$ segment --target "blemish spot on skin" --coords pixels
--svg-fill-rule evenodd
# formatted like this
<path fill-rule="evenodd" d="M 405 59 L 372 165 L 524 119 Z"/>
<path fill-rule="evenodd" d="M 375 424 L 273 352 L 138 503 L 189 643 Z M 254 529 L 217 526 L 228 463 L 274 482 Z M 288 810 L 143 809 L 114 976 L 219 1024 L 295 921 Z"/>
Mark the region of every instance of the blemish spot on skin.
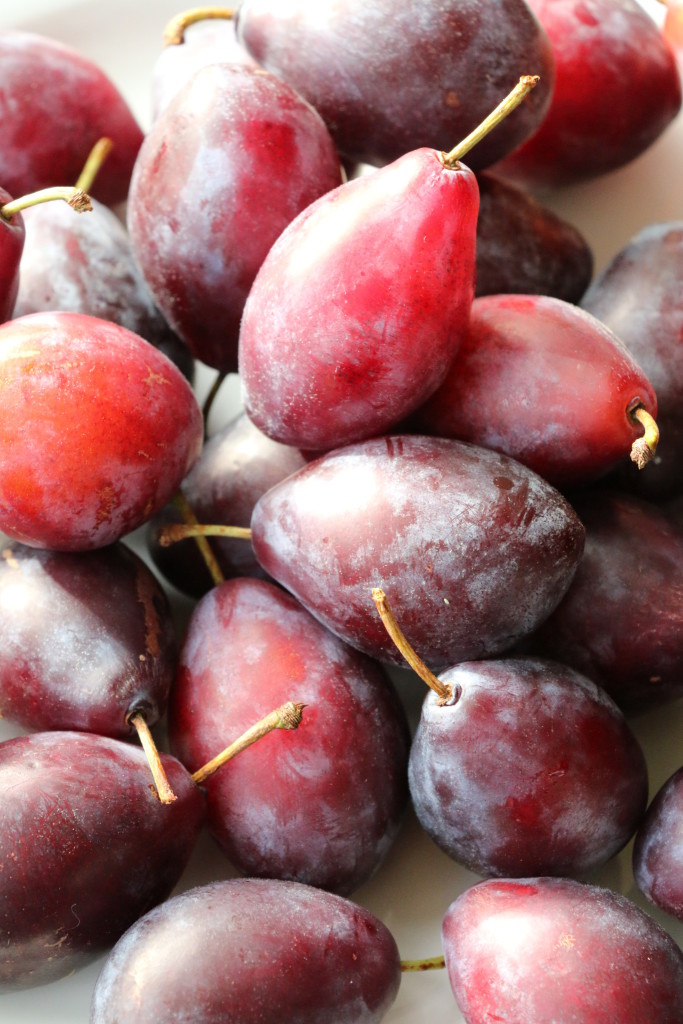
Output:
<path fill-rule="evenodd" d="M 493 482 L 495 486 L 502 490 L 510 490 L 513 486 L 513 482 L 509 478 L 505 477 L 494 477 Z"/>
<path fill-rule="evenodd" d="M 445 99 L 446 105 L 451 108 L 456 108 L 460 106 L 460 103 L 458 95 L 454 90 L 449 90 L 446 94 Z"/>
<path fill-rule="evenodd" d="M 117 506 L 117 499 L 114 490 L 111 486 L 107 486 L 100 491 L 98 491 L 99 505 L 96 515 L 96 523 L 99 525 L 111 519 L 112 510 Z"/>
<path fill-rule="evenodd" d="M 575 937 L 571 934 L 568 933 L 561 936 L 557 943 L 557 947 L 569 950 L 573 948 L 576 942 Z"/>
<path fill-rule="evenodd" d="M 138 572 L 136 576 L 136 592 L 138 600 L 143 605 L 145 622 L 145 646 L 148 653 L 153 657 L 159 657 L 161 651 L 160 642 L 160 624 L 154 601 L 154 595 L 152 582 L 146 573 Z M 140 654 L 140 660 L 144 662 L 145 656 Z"/>
<path fill-rule="evenodd" d="M 159 384 L 170 384 L 169 380 L 161 374 L 155 372 L 151 370 L 148 370 L 148 376 L 144 379 L 143 383 L 150 385 Z"/>
<path fill-rule="evenodd" d="M 444 598 L 443 600 L 445 605 L 450 605 L 450 602 L 448 598 Z"/>
<path fill-rule="evenodd" d="M 151 456 L 143 450 L 138 450 L 137 454 L 149 460 L 151 459 Z"/>

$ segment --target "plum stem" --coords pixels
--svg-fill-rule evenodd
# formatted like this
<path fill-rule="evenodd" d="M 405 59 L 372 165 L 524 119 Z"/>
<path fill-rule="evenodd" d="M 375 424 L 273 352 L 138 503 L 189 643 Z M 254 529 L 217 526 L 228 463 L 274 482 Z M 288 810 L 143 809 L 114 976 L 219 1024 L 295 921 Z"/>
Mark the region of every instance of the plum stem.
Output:
<path fill-rule="evenodd" d="M 95 180 L 102 166 L 113 147 L 113 143 L 111 139 L 107 137 L 102 137 L 95 143 L 90 152 L 76 182 L 76 188 L 81 190 L 86 193 L 90 191 Z"/>
<path fill-rule="evenodd" d="M 148 761 L 159 798 L 162 804 L 170 804 L 177 799 L 171 788 L 165 773 L 159 752 L 143 713 L 137 712 L 129 718 L 130 724 L 135 728 Z"/>
<path fill-rule="evenodd" d="M 193 24 L 203 20 L 213 19 L 232 20 L 235 13 L 234 9 L 209 6 L 202 6 L 186 10 L 170 20 L 165 27 L 163 37 L 163 46 L 179 45 L 184 42 L 184 35 L 186 28 Z"/>
<path fill-rule="evenodd" d="M 157 539 L 161 546 L 167 547 L 183 539 L 192 538 L 198 539 L 212 536 L 236 539 L 251 540 L 251 529 L 247 527 L 240 527 L 216 524 L 185 523 L 181 524 L 175 523 L 166 525 L 159 530 Z"/>
<path fill-rule="evenodd" d="M 214 401 L 221 386 L 227 377 L 227 372 L 220 371 L 216 376 L 203 404 L 202 411 L 205 427 L 205 437 L 207 433 L 208 423 L 209 417 Z"/>
<path fill-rule="evenodd" d="M 52 187 L 33 192 L 17 199 L 10 200 L 0 208 L 0 215 L 9 222 L 14 214 L 30 207 L 56 200 L 63 200 L 73 209 L 77 212 L 85 212 L 93 210 L 90 198 L 82 189 L 75 187 Z"/>
<path fill-rule="evenodd" d="M 194 537 L 198 547 L 213 581 L 214 585 L 219 586 L 225 579 L 217 560 L 209 544 L 205 534 L 187 534 Z M 183 492 L 179 491 L 173 499 L 173 503 L 180 512 L 185 524 L 173 524 L 182 529 L 196 529 L 199 525 L 195 515 Z M 173 541 L 166 542 L 161 536 L 166 528 L 161 528 L 159 542 L 162 546 L 169 546 Z"/>
<path fill-rule="evenodd" d="M 423 972 L 433 970 L 445 969 L 445 959 L 442 955 L 437 957 L 414 960 L 401 960 L 400 964 L 402 972 Z"/>
<path fill-rule="evenodd" d="M 298 728 L 303 716 L 302 712 L 306 705 L 299 702 L 287 702 L 271 712 L 253 725 L 235 741 L 219 754 L 192 774 L 192 778 L 196 784 L 200 785 L 217 770 L 239 753 L 272 731 L 278 729 L 292 730 Z"/>
<path fill-rule="evenodd" d="M 650 413 L 641 405 L 636 405 L 629 413 L 631 419 L 641 424 L 644 429 L 644 434 L 633 442 L 630 455 L 632 461 L 636 463 L 638 469 L 642 469 L 654 458 L 659 440 L 659 429 L 656 422 Z"/>
<path fill-rule="evenodd" d="M 380 588 L 373 588 L 372 596 L 386 630 L 399 651 L 411 667 L 418 675 L 437 695 L 442 703 L 447 703 L 451 701 L 453 694 L 451 688 L 439 680 L 435 674 L 429 669 L 412 647 L 403 633 L 390 607 L 384 591 Z"/>
<path fill-rule="evenodd" d="M 539 75 L 525 75 L 520 78 L 518 83 L 493 111 L 467 136 L 448 153 L 442 153 L 442 162 L 448 169 L 457 169 L 459 160 L 464 156 L 494 128 L 506 118 L 522 101 L 532 89 L 536 86 L 540 79 Z"/>

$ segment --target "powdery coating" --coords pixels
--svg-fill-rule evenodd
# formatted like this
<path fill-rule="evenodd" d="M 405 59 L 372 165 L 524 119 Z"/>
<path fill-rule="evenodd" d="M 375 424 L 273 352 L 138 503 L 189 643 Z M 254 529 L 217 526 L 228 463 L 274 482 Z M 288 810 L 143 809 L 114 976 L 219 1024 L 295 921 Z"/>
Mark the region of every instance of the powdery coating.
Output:
<path fill-rule="evenodd" d="M 457 437 L 507 454 L 526 464 L 555 486 L 565 489 L 597 480 L 629 452 L 634 441 L 644 430 L 627 412 L 638 401 L 656 418 L 657 399 L 650 381 L 615 335 L 596 318 L 555 296 L 493 295 L 474 300 L 468 326 L 444 383 L 416 414 L 417 428 L 445 437 Z"/>
<path fill-rule="evenodd" d="M 555 85 L 550 108 L 540 128 L 518 149 L 496 165 L 496 171 L 524 185 L 554 187 L 594 177 L 628 163 L 653 143 L 676 116 L 681 104 L 681 83 L 673 52 L 666 43 L 657 24 L 636 0 L 530 0 L 530 6 L 550 38 L 556 62 Z"/>
<path fill-rule="evenodd" d="M 327 5 L 323 14 L 318 0 L 290 0 L 285 4 L 271 0 L 244 0 L 237 15 L 238 37 L 260 63 L 286 80 L 320 110 L 341 152 L 351 159 L 380 166 L 424 145 L 446 151 L 470 133 L 514 87 L 521 75 L 539 74 L 541 81 L 524 103 L 471 152 L 472 166 L 480 170 L 514 148 L 539 125 L 548 107 L 554 79 L 554 62 L 549 41 L 527 5 L 516 0 L 446 0 L 434 5 L 411 0 L 398 4 L 390 0 L 353 0 Z"/>
<path fill-rule="evenodd" d="M 274 487 L 257 503 L 252 520 L 252 544 L 262 567 L 297 596 L 314 615 L 349 643 L 383 660 L 403 663 L 381 622 L 370 593 L 374 586 L 383 588 L 406 636 L 424 660 L 437 671 L 457 662 L 500 652 L 537 626 L 555 606 L 568 587 L 583 549 L 583 527 L 565 499 L 542 479 L 509 458 L 457 441 L 398 435 L 367 441 L 328 454 Z"/>
<path fill-rule="evenodd" d="M 234 20 L 209 19 L 190 25 L 185 29 L 182 43 L 165 46 L 154 63 L 152 84 L 152 109 L 155 121 L 195 72 L 210 63 L 239 63 L 254 67 L 259 66 L 236 39 Z"/>
<path fill-rule="evenodd" d="M 77 215 L 63 203 L 56 202 L 24 210 L 27 235 L 21 262 L 21 277 L 13 317 L 52 310 L 82 313 L 114 322 L 139 335 L 169 356 L 182 370 L 191 360 L 189 353 L 182 362 L 177 351 L 184 347 L 168 326 L 155 304 L 132 254 L 125 229 L 115 214 L 97 201 L 93 201 L 93 209 L 85 215 Z"/>
<path fill-rule="evenodd" d="M 410 755 L 409 780 L 413 805 L 424 829 L 447 854 L 479 874 L 512 877 L 532 875 L 578 875 L 605 862 L 627 843 L 638 825 L 646 808 L 648 785 L 644 755 L 617 706 L 589 680 L 558 664 L 531 658 L 460 664 L 440 677 L 460 695 L 454 705 L 439 707 L 435 693 L 426 698 Z"/>
<path fill-rule="evenodd" d="M 635 880 L 640 889 L 656 906 L 683 921 L 683 767 L 669 778 L 657 793 L 637 834 L 633 852 L 633 867 Z"/>
<path fill-rule="evenodd" d="M 683 222 L 670 222 L 650 226 L 639 232 L 613 260 L 585 295 L 581 305 L 615 332 L 644 370 L 656 390 L 658 403 L 657 419 L 660 430 L 660 439 L 655 457 L 647 472 L 637 473 L 629 463 L 618 476 L 620 488 L 657 499 L 683 493 L 683 310 L 680 282 L 683 275 Z"/>
<path fill-rule="evenodd" d="M 113 148 L 93 187 L 93 194 L 109 205 L 125 200 L 134 162 L 143 137 L 142 132 L 118 90 L 95 64 L 75 51 L 53 40 L 27 32 L 4 30 L 0 34 L 0 60 L 3 70 L 0 86 L 0 115 L 3 125 L 3 143 L 0 155 L 0 182 L 15 198 L 45 187 L 75 184 L 93 145 L 104 135 L 112 140 Z"/>
<path fill-rule="evenodd" d="M 658 1024 L 683 1023 L 683 954 L 670 936 L 657 924 L 623 896 L 604 889 L 564 879 L 532 878 L 515 881 L 487 881 L 470 888 L 449 907 L 443 922 L 443 946 L 450 982 L 466 1024 L 482 1024 L 494 1021 L 504 1024 L 639 1024 L 649 1020 Z"/>
<path fill-rule="evenodd" d="M 107 960 L 96 985 L 91 1006 L 91 1024 L 139 1024 L 157 1018 L 172 1024 L 256 1024 L 279 1021 L 289 1024 L 378 1024 L 394 1001 L 400 982 L 400 963 L 395 941 L 385 926 L 368 911 L 341 898 L 294 882 L 243 879 L 212 883 L 177 896 L 141 919 L 117 944 Z"/>
<path fill-rule="evenodd" d="M 388 679 L 373 662 L 345 645 L 315 621 L 292 597 L 268 582 L 244 579 L 225 582 L 204 597 L 193 614 L 181 654 L 178 674 L 169 709 L 172 751 L 192 770 L 204 764 L 264 715 L 287 701 L 304 702 L 303 720 L 295 731 L 277 731 L 261 739 L 206 781 L 210 830 L 232 862 L 245 874 L 292 879 L 321 886 L 347 896 L 375 872 L 396 836 L 407 799 L 408 729 L 404 714 Z"/>
<path fill-rule="evenodd" d="M 67 975 L 106 950 L 142 914 L 169 895 L 187 863 L 204 818 L 204 799 L 186 771 L 174 758 L 163 755 L 164 768 L 178 800 L 168 806 L 159 802 L 142 749 L 119 741 L 77 732 L 39 733 L 0 744 L 0 810 L 3 826 L 0 832 L 0 991 L 47 983 Z"/>
<path fill-rule="evenodd" d="M 127 717 L 137 708 L 143 709 L 147 723 L 152 726 L 163 714 L 176 663 L 175 635 L 167 599 L 152 573 L 140 559 L 119 543 L 97 552 L 72 553 L 39 551 L 16 544 L 6 544 L 0 552 L 0 715 L 32 729 L 82 729 L 123 739 L 133 732 Z"/>
<path fill-rule="evenodd" d="M 425 149 L 409 154 L 378 172 L 350 181 L 305 210 L 279 238 L 264 261 L 245 306 L 239 341 L 239 363 L 245 409 L 258 427 L 276 440 L 308 450 L 323 451 L 384 432 L 419 406 L 442 382 L 459 344 L 473 298 L 476 221 L 479 188 L 468 168 L 448 170 L 435 151 Z"/>
<path fill-rule="evenodd" d="M 683 694 L 683 530 L 657 507 L 625 495 L 602 491 L 573 501 L 586 530 L 586 550 L 571 586 L 562 602 L 532 640 L 533 650 L 569 664 L 601 685 L 624 711 L 642 711 L 676 699 Z"/>
<path fill-rule="evenodd" d="M 0 323 L 6 322 L 12 316 L 19 285 L 19 265 L 25 241 L 25 228 L 22 213 L 14 214 L 10 221 L 0 216 L 0 283 Z M 0 207 L 5 206 L 13 197 L 4 189 L 0 187 Z"/>
<path fill-rule="evenodd" d="M 0 327 L 0 528 L 11 537 L 33 546 L 64 550 L 82 550 L 105 546 L 144 523 L 170 499 L 202 449 L 203 427 L 201 412 L 187 381 L 169 360 L 140 337 L 116 325 L 89 316 L 56 312 L 20 318 Z"/>
<path fill-rule="evenodd" d="M 273 242 L 301 210 L 341 182 L 340 163 L 331 139 L 318 113 L 289 87 L 264 71 L 236 65 L 214 64 L 198 71 L 158 118 L 141 149 L 132 179 L 128 207 L 128 223 L 133 251 L 161 311 L 198 359 L 226 372 L 236 370 L 238 330 L 244 304 L 256 274 Z"/>
<path fill-rule="evenodd" d="M 578 302 L 591 281 L 593 269 L 593 256 L 586 240 L 575 227 L 563 220 L 524 191 L 487 172 L 478 175 L 480 206 L 477 224 L 476 295 L 512 293 L 547 294 L 572 302 Z"/>
<path fill-rule="evenodd" d="M 268 489 L 305 465 L 306 460 L 300 451 L 269 439 L 242 413 L 211 437 L 204 445 L 201 456 L 183 482 L 182 490 L 199 522 L 249 527 L 255 503 Z M 161 524 L 181 521 L 180 511 L 168 505 L 150 524 L 148 542 L 154 563 L 179 590 L 197 597 L 202 596 L 214 583 L 194 540 L 188 539 L 163 548 L 155 541 L 156 532 Z M 257 562 L 250 542 L 242 539 L 211 537 L 209 542 L 225 577 L 252 576 L 263 578 L 266 574 Z"/>

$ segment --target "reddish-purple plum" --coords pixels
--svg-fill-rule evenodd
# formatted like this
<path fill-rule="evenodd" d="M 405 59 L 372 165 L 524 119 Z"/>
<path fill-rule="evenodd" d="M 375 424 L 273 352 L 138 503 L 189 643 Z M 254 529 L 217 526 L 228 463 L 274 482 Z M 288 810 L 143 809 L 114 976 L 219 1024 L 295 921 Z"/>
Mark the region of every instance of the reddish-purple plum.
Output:
<path fill-rule="evenodd" d="M 442 673 L 439 680 L 452 691 L 452 699 L 443 706 L 433 692 L 427 696 L 411 750 L 409 772 L 411 798 L 422 827 L 447 854 L 479 874 L 512 877 L 540 874 L 577 876 L 605 862 L 625 845 L 637 828 L 647 804 L 648 780 L 644 755 L 618 707 L 594 683 L 565 666 L 545 660 L 522 658 L 463 663 Z"/>
<path fill-rule="evenodd" d="M 457 1003 L 467 1024 L 489 1024 L 493 1021 L 530 1024 L 644 1024 L 683 1024 L 683 954 L 671 937 L 639 908 L 623 896 L 610 890 L 569 880 L 543 877 L 514 880 L 487 880 L 469 889 L 451 904 L 443 920 L 442 937 L 448 975 Z"/>
<path fill-rule="evenodd" d="M 532 649 L 567 663 L 602 686 L 621 708 L 629 712 L 644 711 L 683 696 L 683 530 L 657 507 L 626 495 L 602 492 L 577 496 L 572 502 L 586 529 L 585 553 L 566 596 L 530 642 Z"/>
<path fill-rule="evenodd" d="M 631 161 L 651 145 L 674 119 L 681 106 L 681 81 L 675 57 L 654 20 L 636 0 L 529 0 L 529 5 L 550 38 L 557 68 L 550 108 L 537 131 L 495 167 L 497 172 L 531 188 L 562 186 L 604 174 Z"/>
<path fill-rule="evenodd" d="M 0 93 L 0 115 L 3 125 L 3 144 L 0 153 L 0 184 L 16 197 L 56 184 L 71 185 L 75 183 L 93 145 L 106 135 L 114 143 L 111 155 L 93 187 L 94 195 L 109 205 L 125 200 L 134 162 L 143 138 L 142 132 L 117 88 L 94 63 L 73 49 L 46 37 L 27 32 L 3 29 L 0 33 L 0 63 L 3 69 Z"/>
<path fill-rule="evenodd" d="M 176 665 L 176 640 L 168 600 L 147 565 L 121 543 L 96 551 L 76 553 L 37 550 L 14 542 L 3 544 L 0 553 L 0 716 L 32 729 L 79 729 L 124 739 L 132 733 L 131 716 L 140 712 L 150 726 L 163 716 Z"/>
<path fill-rule="evenodd" d="M 372 587 L 383 587 L 410 643 L 434 670 L 503 651 L 548 616 L 566 591 L 583 551 L 583 526 L 565 499 L 541 478 L 509 457 L 459 441 L 395 434 L 329 452 L 271 489 L 257 502 L 252 519 L 252 541 L 258 561 L 270 575 L 297 596 L 314 615 L 346 641 L 380 659 L 401 663 L 401 658 L 380 621 L 371 597 Z"/>
<path fill-rule="evenodd" d="M 633 868 L 635 881 L 639 888 L 650 901 L 663 910 L 683 921 L 683 767 L 666 781 L 656 794 L 638 831 L 633 850 Z"/>
<path fill-rule="evenodd" d="M 0 213 L 0 324 L 11 318 L 15 303 L 19 285 L 19 267 L 25 241 L 25 227 L 22 213 L 16 213 L 9 217 Z M 6 190 L 0 187 L 0 207 L 4 207 L 13 198 Z"/>
<path fill-rule="evenodd" d="M 203 439 L 203 417 L 188 382 L 169 360 L 145 340 L 115 324 L 82 314 L 58 312 L 21 317 L 0 327 L 0 529 L 13 538 L 33 546 L 69 550 L 81 550 L 105 546 L 144 523 L 170 499 L 200 453 Z"/>
<path fill-rule="evenodd" d="M 307 462 L 300 451 L 273 441 L 256 428 L 245 414 L 241 413 L 206 442 L 201 455 L 182 484 L 183 493 L 192 511 L 200 523 L 248 527 L 256 501 L 273 485 L 304 466 Z M 185 539 L 165 547 L 157 542 L 158 529 L 169 523 L 182 521 L 181 512 L 171 504 L 150 522 L 148 530 L 148 547 L 155 564 L 168 580 L 182 592 L 199 597 L 215 584 L 193 538 Z M 209 543 L 224 577 L 253 576 L 262 577 L 266 575 L 256 560 L 251 545 L 240 539 L 210 537 Z"/>
<path fill-rule="evenodd" d="M 133 251 L 156 302 L 170 324 L 200 361 L 227 373 L 236 369 L 238 332 L 244 304 L 256 274 L 270 248 L 285 227 L 310 203 L 342 182 L 339 158 L 321 116 L 289 86 L 263 70 L 232 64 L 212 64 L 199 70 L 158 118 L 143 145 L 135 165 L 128 205 L 128 223 Z"/>
<path fill-rule="evenodd" d="M 600 321 L 573 305 L 555 297 L 539 295 L 490 295 L 474 300 L 469 323 L 444 383 L 414 415 L 416 429 L 442 437 L 455 437 L 506 453 L 522 462 L 556 486 L 565 489 L 598 479 L 629 453 L 634 442 L 643 435 L 643 426 L 631 415 L 637 407 L 656 417 L 657 399 L 651 383 L 620 341 Z"/>
<path fill-rule="evenodd" d="M 658 404 L 657 420 L 662 435 L 656 456 L 646 474 L 632 474 L 630 465 L 622 468 L 615 481 L 619 487 L 656 501 L 683 493 L 683 301 L 680 285 L 683 274 L 683 221 L 651 225 L 639 232 L 613 259 L 583 298 L 582 306 L 614 331 L 643 369 L 655 388 Z"/>
<path fill-rule="evenodd" d="M 48 983 L 73 972 L 108 949 L 139 917 L 169 895 L 185 867 L 205 818 L 204 795 L 181 764 L 170 756 L 162 755 L 164 767 L 177 799 L 171 804 L 161 804 L 151 783 L 149 768 L 141 748 L 120 741 L 77 732 L 54 732 L 16 738 L 0 744 L 0 928 L 4 952 L 0 960 L 0 991 Z"/>
<path fill-rule="evenodd" d="M 340 152 L 352 160 L 380 166 L 420 147 L 448 148 L 474 130 L 523 74 L 539 75 L 542 83 L 517 111 L 473 153 L 473 167 L 480 169 L 514 148 L 540 124 L 547 110 L 554 80 L 554 61 L 549 41 L 527 4 L 517 0 L 444 0 L 429 5 L 415 0 L 341 0 L 321 7 L 319 0 L 290 0 L 286 5 L 270 0 L 242 0 L 237 16 L 238 38 L 261 65 L 282 77 L 318 108 L 329 127 Z"/>
<path fill-rule="evenodd" d="M 295 694 L 305 706 L 304 718 L 295 733 L 266 737 L 206 782 L 209 829 L 232 863 L 245 874 L 302 881 L 348 895 L 375 873 L 395 839 L 407 800 L 408 726 L 390 681 L 371 659 L 347 646 L 321 625 L 291 596 L 270 582 L 236 578 L 213 589 L 198 604 L 190 622 L 169 707 L 171 749 L 191 771 L 206 763 L 222 746 L 245 731 L 252 722 Z"/>
<path fill-rule="evenodd" d="M 91 1024 L 144 1024 L 154 1018 L 173 1024 L 191 1020 L 195 1024 L 257 1024 L 276 1022 L 292 1024 L 378 1024 L 393 1003 L 400 985 L 401 971 L 397 945 L 387 928 L 370 912 L 340 897 L 298 883 L 273 880 L 241 879 L 214 883 L 182 893 L 146 915 L 121 938 L 108 958 L 96 984 L 91 1007 Z"/>

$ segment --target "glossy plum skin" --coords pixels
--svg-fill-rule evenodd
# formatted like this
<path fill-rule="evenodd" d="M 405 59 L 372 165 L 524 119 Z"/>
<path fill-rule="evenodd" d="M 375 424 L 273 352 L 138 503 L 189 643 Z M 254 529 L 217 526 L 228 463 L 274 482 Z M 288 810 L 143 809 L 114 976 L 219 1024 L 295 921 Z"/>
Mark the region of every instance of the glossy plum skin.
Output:
<path fill-rule="evenodd" d="M 401 976 L 398 948 L 388 929 L 372 913 L 342 898 L 298 883 L 272 880 L 240 879 L 212 883 L 176 896 L 144 917 L 119 941 L 108 958 L 96 984 L 91 1007 L 90 1024 L 139 1024 L 157 1018 L 170 1024 L 190 1020 L 197 1024 L 261 1024 L 267 1020 L 294 1024 L 375 1024 L 381 1020 L 395 999 Z"/>
<path fill-rule="evenodd" d="M 125 200 L 134 162 L 143 138 L 142 132 L 117 88 L 95 64 L 74 50 L 54 40 L 28 32 L 4 30 L 0 33 L 0 62 L 3 68 L 3 79 L 0 94 L 0 114 L 3 124 L 3 145 L 0 157 L 0 183 L 16 197 L 45 187 L 74 185 L 93 146 L 101 137 L 108 136 L 114 143 L 111 154 L 93 186 L 93 195 L 108 205 Z"/>
<path fill-rule="evenodd" d="M 77 732 L 39 733 L 6 741 L 0 745 L 0 802 L 3 824 L 0 834 L 0 933 L 3 951 L 0 961 L 0 992 L 44 984 L 69 974 L 105 951 L 137 918 L 170 894 L 186 865 L 204 819 L 204 797 L 187 772 L 173 757 L 162 755 L 164 767 L 177 799 L 173 804 L 161 804 L 154 790 L 149 769 L 141 748 L 120 741 Z"/>
<path fill-rule="evenodd" d="M 64 550 L 83 550 L 106 546 L 145 522 L 170 499 L 200 453 L 203 439 L 203 417 L 188 382 L 170 361 L 142 338 L 112 323 L 84 315 L 56 312 L 23 317 L 0 326 L 0 527 L 8 536 L 33 546 Z"/>
<path fill-rule="evenodd" d="M 497 295 L 478 298 L 473 303 L 469 325 L 443 385 L 430 397 L 413 419 L 417 430 L 445 437 L 455 437 L 506 453 L 530 467 L 554 485 L 565 490 L 600 478 L 630 451 L 631 446 L 644 430 L 628 413 L 638 403 L 656 418 L 658 401 L 651 383 L 615 335 L 596 319 L 564 300 L 542 295 Z"/>
<path fill-rule="evenodd" d="M 683 767 L 668 779 L 656 794 L 638 831 L 633 850 L 633 868 L 636 884 L 651 902 L 671 915 L 683 921 Z"/>
<path fill-rule="evenodd" d="M 188 350 L 170 328 L 156 306 L 132 254 L 126 231 L 118 217 L 106 206 L 93 199 L 92 208 L 85 216 L 77 216 L 63 203 L 44 204 L 24 211 L 26 234 L 18 293 L 13 314 L 15 318 L 34 313 L 53 310 L 80 313 L 111 321 L 137 334 L 166 354 L 188 378 L 192 375 L 193 361 Z"/>
<path fill-rule="evenodd" d="M 646 474 L 629 473 L 630 466 L 621 468 L 615 480 L 620 488 L 653 500 L 661 500 L 683 493 L 683 301 L 680 284 L 683 273 L 683 221 L 650 225 L 641 231 L 618 253 L 583 297 L 581 305 L 615 332 L 643 369 L 655 388 L 658 402 L 657 418 L 661 436 L 656 455 Z"/>
<path fill-rule="evenodd" d="M 495 171 L 529 188 L 557 187 L 572 184 L 609 172 L 630 162 L 657 139 L 678 113 L 681 103 L 681 83 L 674 55 L 652 17 L 634 0 L 529 0 L 529 4 L 551 40 L 556 66 L 555 86 L 549 109 L 539 129 L 495 167 Z"/>
<path fill-rule="evenodd" d="M 540 124 L 548 106 L 554 78 L 554 62 L 549 41 L 526 4 L 513 0 L 450 0 L 428 5 L 412 0 L 399 4 L 389 0 L 348 0 L 328 6 L 323 18 L 318 0 L 297 0 L 284 6 L 269 0 L 243 0 L 237 15 L 237 37 L 262 65 L 285 79 L 320 110 L 341 153 L 352 160 L 380 166 L 422 146 L 447 151 L 467 135 L 501 102 L 522 75 L 537 74 L 541 81 L 522 106 L 497 127 L 472 153 L 472 167 L 480 170 L 514 148 Z"/>
<path fill-rule="evenodd" d="M 483 172 L 478 175 L 480 203 L 477 225 L 476 280 L 475 296 L 510 293 L 543 294 L 576 303 L 581 299 L 590 283 L 593 271 L 593 255 L 588 243 L 578 230 L 524 191 L 490 173 Z"/>
<path fill-rule="evenodd" d="M 508 457 L 456 441 L 396 434 L 353 445 L 325 455 L 270 490 L 256 505 L 252 519 L 252 541 L 259 563 L 321 621 L 348 642 L 381 660 L 402 664 L 402 659 L 386 632 L 371 598 L 372 587 L 382 587 L 408 640 L 433 670 L 503 651 L 548 616 L 568 587 L 583 549 L 583 526 L 564 498 L 541 478 Z"/>
<path fill-rule="evenodd" d="M 618 707 L 594 683 L 558 663 L 526 658 L 463 663 L 443 673 L 440 680 L 454 690 L 454 703 L 440 707 L 435 694 L 429 693 L 411 749 L 409 775 L 412 802 L 423 828 L 448 855 L 479 874 L 519 878 L 536 874 L 577 876 L 605 862 L 625 845 L 637 828 L 647 805 L 648 779 L 644 755 Z"/>
<path fill-rule="evenodd" d="M 19 267 L 25 241 L 25 227 L 22 213 L 16 213 L 8 220 L 4 217 L 0 217 L 0 280 L 2 284 L 0 288 L 0 324 L 11 318 L 15 303 L 19 285 Z M 4 189 L 0 187 L 0 207 L 5 206 L 13 197 Z"/>
<path fill-rule="evenodd" d="M 307 461 L 299 450 L 273 441 L 258 430 L 245 414 L 241 413 L 205 442 L 201 455 L 182 484 L 183 493 L 199 522 L 249 527 L 254 506 L 259 498 L 272 486 L 304 466 Z M 163 548 L 157 541 L 158 528 L 167 523 L 181 521 L 180 512 L 171 504 L 149 523 L 147 543 L 151 556 L 157 568 L 182 592 L 199 597 L 212 587 L 214 583 L 194 540 L 188 539 Z M 211 537 L 209 543 L 225 578 L 244 576 L 263 578 L 266 574 L 257 562 L 250 544 L 242 539 Z"/>
<path fill-rule="evenodd" d="M 155 121 L 171 101 L 196 72 L 209 63 L 238 63 L 254 67 L 259 65 L 236 39 L 234 19 L 208 19 L 190 25 L 185 28 L 182 42 L 164 46 L 154 65 L 152 83 L 152 116 Z"/>
<path fill-rule="evenodd" d="M 655 506 L 626 495 L 601 491 L 572 499 L 586 530 L 585 554 L 565 598 L 530 641 L 531 649 L 569 664 L 601 685 L 622 709 L 630 713 L 645 711 L 683 696 L 683 530 Z"/>
<path fill-rule="evenodd" d="M 236 369 L 238 331 L 244 303 L 260 266 L 274 241 L 303 208 L 342 182 L 340 160 L 320 115 L 288 86 L 262 70 L 238 65 L 214 64 L 198 71 L 158 118 L 140 150 L 131 183 L 127 219 L 133 251 L 158 306 L 198 360 L 227 373 Z"/>
<path fill-rule="evenodd" d="M 289 700 L 306 704 L 302 721 L 294 733 L 279 731 L 262 739 L 206 782 L 210 831 L 232 863 L 247 875 L 283 878 L 320 886 L 347 896 L 372 876 L 394 842 L 407 801 L 408 725 L 392 685 L 376 663 L 347 646 L 313 619 L 294 598 L 269 582 L 243 579 L 225 582 L 205 596 L 194 611 L 183 646 L 169 710 L 171 750 L 193 771 L 263 716 Z"/>
<path fill-rule="evenodd" d="M 420 149 L 371 174 L 352 180 L 310 206 L 282 234 L 264 261 L 245 306 L 239 341 L 239 363 L 245 409 L 257 426 L 276 441 L 320 452 L 385 432 L 419 406 L 442 382 L 459 344 L 473 298 L 478 187 L 474 175 L 464 165 L 449 170 L 436 151 Z"/>
<path fill-rule="evenodd" d="M 32 729 L 85 730 L 124 739 L 134 731 L 128 717 L 140 710 L 150 727 L 163 715 L 176 666 L 176 640 L 169 604 L 164 592 L 147 566 L 121 543 L 98 551 L 78 553 L 42 551 L 16 543 L 4 543 L 0 552 L 0 704 L 2 717 Z"/>
<path fill-rule="evenodd" d="M 641 1024 L 646 1021 L 668 1024 L 683 1023 L 683 954 L 669 935 L 634 904 L 616 892 L 570 880 L 540 877 L 516 880 L 488 880 L 469 889 L 450 906 L 443 920 L 442 939 L 449 979 L 466 1024 L 486 1024 L 493 1020 L 510 1024 L 550 1024 L 582 1022 L 593 1024 Z"/>

